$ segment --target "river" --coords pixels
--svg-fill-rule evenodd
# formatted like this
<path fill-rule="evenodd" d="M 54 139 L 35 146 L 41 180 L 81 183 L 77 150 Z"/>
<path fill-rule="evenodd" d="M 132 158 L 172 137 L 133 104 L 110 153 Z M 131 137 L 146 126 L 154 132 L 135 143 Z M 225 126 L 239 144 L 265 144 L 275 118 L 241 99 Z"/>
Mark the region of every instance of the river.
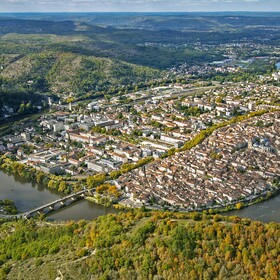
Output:
<path fill-rule="evenodd" d="M 20 211 L 24 212 L 35 208 L 44 204 L 55 200 L 63 196 L 63 194 L 49 189 L 42 185 L 33 183 L 20 177 L 17 175 L 10 175 L 0 170 L 0 200 L 7 199 L 13 200 Z M 109 213 L 116 213 L 119 211 L 111 207 L 105 207 L 86 200 L 81 200 L 48 215 L 48 220 L 78 220 L 83 219 L 90 220 Z M 268 200 L 239 210 L 232 211 L 222 215 L 232 215 L 249 218 L 254 220 L 258 220 L 264 222 L 272 222 L 270 221 L 280 222 L 280 194 Z"/>
<path fill-rule="evenodd" d="M 28 180 L 26 180 L 17 175 L 10 175 L 0 170 L 0 200 L 9 199 L 14 201 L 17 208 L 22 212 L 30 210 L 40 206 L 46 203 L 54 201 L 59 198 L 63 197 L 64 194 L 54 191 L 40 184 L 33 183 Z M 83 219 L 90 220 L 109 213 L 116 213 L 119 211 L 112 207 L 105 207 L 86 200 L 81 200 L 48 215 L 48 220 L 78 220 Z"/>
<path fill-rule="evenodd" d="M 231 216 L 238 216 L 244 218 L 249 218 L 253 220 L 256 220 L 264 222 L 270 222 L 274 221 L 276 222 L 280 222 L 280 194 L 276 195 L 278 196 L 273 197 L 268 200 L 243 208 L 239 210 L 236 210 L 225 213 L 222 215 Z"/>
<path fill-rule="evenodd" d="M 277 70 L 280 70 L 280 62 L 277 62 L 275 65 Z"/>

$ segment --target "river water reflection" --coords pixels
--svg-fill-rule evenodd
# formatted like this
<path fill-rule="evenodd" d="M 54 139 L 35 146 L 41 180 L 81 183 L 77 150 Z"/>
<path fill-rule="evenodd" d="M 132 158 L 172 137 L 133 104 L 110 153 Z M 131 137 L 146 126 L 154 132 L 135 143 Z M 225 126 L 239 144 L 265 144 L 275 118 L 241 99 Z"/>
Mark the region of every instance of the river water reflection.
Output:
<path fill-rule="evenodd" d="M 112 207 L 107 207 L 100 205 L 94 203 L 86 200 L 82 200 L 72 204 L 65 208 L 60 209 L 57 211 L 49 215 L 48 218 L 50 220 L 82 220 L 80 219 L 91 220 L 97 218 L 97 217 L 111 213 L 116 213 L 120 211 Z"/>
<path fill-rule="evenodd" d="M 0 170 L 0 200 L 9 199 L 14 201 L 18 209 L 23 212 L 33 209 L 42 205 L 46 203 L 54 201 L 64 196 L 64 194 L 51 190 L 40 184 L 32 183 L 28 180 L 26 180 L 17 175 L 10 175 Z M 119 211 L 112 207 L 105 207 L 86 200 L 82 200 L 68 206 L 48 215 L 48 219 L 53 220 L 67 220 L 74 219 L 72 220 L 87 219 L 93 219 L 99 216 L 117 212 Z"/>
<path fill-rule="evenodd" d="M 243 209 L 231 211 L 227 213 L 226 213 L 222 215 L 231 216 L 238 216 L 244 218 L 249 218 L 253 220 L 256 220 L 264 222 L 270 222 L 274 221 L 276 222 L 280 222 L 280 196 L 278 193 L 278 195 L 266 201 L 261 202 L 248 207 L 243 208 Z"/>
<path fill-rule="evenodd" d="M 44 204 L 55 200 L 63 196 L 63 194 L 49 189 L 39 184 L 32 183 L 16 175 L 10 175 L 0 170 L 0 200 L 9 199 L 14 201 L 18 209 L 23 212 L 33 209 Z M 71 219 L 76 220 L 83 219 L 90 220 L 109 213 L 116 213 L 119 211 L 111 207 L 105 207 L 86 200 L 82 200 L 68 206 L 48 215 L 48 219 L 53 220 L 69 220 Z M 235 215 L 265 222 L 275 221 L 280 223 L 280 195 L 276 196 L 267 201 L 244 208 L 240 210 L 232 211 L 223 215 Z"/>

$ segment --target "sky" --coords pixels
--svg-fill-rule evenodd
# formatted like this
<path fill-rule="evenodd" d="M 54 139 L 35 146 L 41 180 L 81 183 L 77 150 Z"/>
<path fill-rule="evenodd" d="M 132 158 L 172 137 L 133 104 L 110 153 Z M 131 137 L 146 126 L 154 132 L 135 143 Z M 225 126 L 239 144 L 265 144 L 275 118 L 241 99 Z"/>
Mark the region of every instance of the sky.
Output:
<path fill-rule="evenodd" d="M 0 12 L 186 12 L 199 11 L 201 12 L 214 11 L 271 11 L 275 12 L 280 11 L 280 0 L 0 0 Z"/>

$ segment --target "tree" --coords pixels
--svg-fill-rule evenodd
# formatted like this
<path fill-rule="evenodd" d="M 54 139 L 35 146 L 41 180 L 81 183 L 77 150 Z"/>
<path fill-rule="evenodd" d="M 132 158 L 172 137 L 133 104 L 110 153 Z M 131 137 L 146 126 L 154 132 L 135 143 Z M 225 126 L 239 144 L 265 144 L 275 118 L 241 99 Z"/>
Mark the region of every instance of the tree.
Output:
<path fill-rule="evenodd" d="M 21 103 L 19 109 L 18 110 L 18 114 L 23 114 L 25 112 L 25 108 L 26 108 L 24 103 Z"/>
<path fill-rule="evenodd" d="M 102 173 L 103 174 L 97 174 L 92 176 L 88 176 L 87 180 L 87 184 L 88 188 L 92 188 L 96 187 L 101 184 L 105 182 L 106 178 L 106 174 Z"/>
<path fill-rule="evenodd" d="M 242 208 L 243 206 L 244 205 L 240 202 L 239 201 L 236 205 L 236 209 L 238 210 Z"/>
<path fill-rule="evenodd" d="M 56 181 L 51 179 L 48 183 L 48 187 L 54 189 L 58 188 L 57 187 L 57 182 Z"/>
<path fill-rule="evenodd" d="M 186 227 L 179 225 L 172 231 L 171 236 L 170 246 L 171 246 L 173 252 L 176 254 L 182 253 L 183 254 L 189 258 L 192 258 L 194 254 L 194 250 L 196 246 L 195 243 L 194 239 L 191 233 L 189 232 L 188 231 Z"/>
<path fill-rule="evenodd" d="M 67 186 L 65 181 L 61 181 L 59 184 L 58 191 L 64 192 L 66 190 Z"/>

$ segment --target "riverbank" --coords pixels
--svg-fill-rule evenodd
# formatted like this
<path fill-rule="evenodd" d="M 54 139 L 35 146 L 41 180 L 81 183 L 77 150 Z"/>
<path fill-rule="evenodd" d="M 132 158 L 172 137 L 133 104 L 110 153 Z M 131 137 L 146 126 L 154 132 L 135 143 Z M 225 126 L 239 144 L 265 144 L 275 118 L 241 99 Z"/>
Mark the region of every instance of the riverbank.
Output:
<path fill-rule="evenodd" d="M 224 207 L 211 208 L 207 209 L 211 214 L 223 214 L 227 213 L 230 214 L 230 212 L 235 211 L 241 210 L 248 207 L 259 204 L 259 203 L 267 201 L 272 198 L 278 196 L 280 193 L 280 187 L 278 187 L 278 188 L 274 190 L 270 190 L 260 194 L 252 199 L 248 198 L 242 199 L 244 200 L 237 201 L 231 204 L 229 204 Z"/>
<path fill-rule="evenodd" d="M 15 215 L 19 213 L 19 211 L 16 206 L 14 202 L 14 201 L 7 199 L 3 200 L 0 200 L 0 215 Z"/>
<path fill-rule="evenodd" d="M 229 213 L 232 211 L 240 210 L 257 204 L 268 200 L 279 195 L 280 195 L 280 186 L 277 187 L 277 188 L 266 191 L 257 195 L 243 198 L 244 199 L 237 200 L 231 203 L 225 204 L 227 205 L 218 204 L 214 206 L 204 207 L 203 208 L 199 207 L 189 210 L 191 209 L 177 208 L 171 208 L 163 207 L 160 205 L 144 205 L 147 209 L 151 210 L 168 211 L 173 211 L 181 213 L 203 212 L 207 211 L 210 214 L 220 214 Z"/>
<path fill-rule="evenodd" d="M 244 207 L 238 210 L 234 210 L 226 212 L 221 213 L 222 216 L 237 216 L 241 218 L 247 218 L 267 223 L 273 222 L 280 223 L 280 213 L 279 209 L 280 201 L 280 194 L 278 194 L 260 202 Z"/>
<path fill-rule="evenodd" d="M 135 209 L 133 208 L 127 207 L 121 204 L 117 203 L 110 203 L 109 207 L 110 206 L 117 210 L 126 210 Z M 85 199 L 89 201 L 103 206 L 108 207 L 108 205 L 105 204 L 100 202 L 101 201 L 96 198 L 91 196 L 86 196 Z"/>

